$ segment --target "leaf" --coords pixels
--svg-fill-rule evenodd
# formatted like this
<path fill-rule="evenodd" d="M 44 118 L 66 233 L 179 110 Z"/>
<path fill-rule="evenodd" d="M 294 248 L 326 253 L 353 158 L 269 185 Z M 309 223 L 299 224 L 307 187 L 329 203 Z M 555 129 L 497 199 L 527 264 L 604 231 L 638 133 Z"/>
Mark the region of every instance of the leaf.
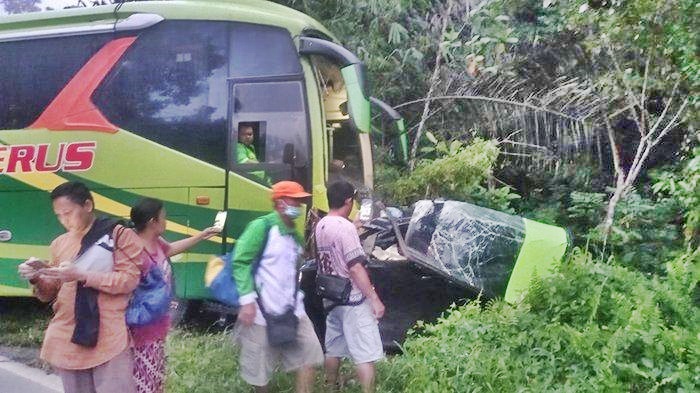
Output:
<path fill-rule="evenodd" d="M 454 140 L 450 143 L 449 154 L 452 155 L 453 155 L 457 153 L 462 146 L 462 142 L 458 140 Z"/>
<path fill-rule="evenodd" d="M 390 27 L 389 32 L 388 42 L 391 44 L 398 44 L 402 42 L 404 37 L 408 35 L 408 31 L 404 27 L 397 23 L 393 22 Z"/>
<path fill-rule="evenodd" d="M 425 134 L 426 137 L 431 143 L 436 144 L 439 142 L 432 132 L 428 131 Z"/>

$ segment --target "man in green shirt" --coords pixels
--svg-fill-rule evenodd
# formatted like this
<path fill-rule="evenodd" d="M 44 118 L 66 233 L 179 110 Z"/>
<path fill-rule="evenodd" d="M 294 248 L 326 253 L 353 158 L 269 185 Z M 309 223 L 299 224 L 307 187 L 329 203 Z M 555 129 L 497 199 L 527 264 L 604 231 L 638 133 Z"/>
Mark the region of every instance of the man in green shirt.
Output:
<path fill-rule="evenodd" d="M 259 163 L 253 143 L 254 141 L 254 131 L 252 125 L 245 123 L 239 123 L 238 138 L 236 157 L 236 161 L 238 164 L 249 163 Z"/>
<path fill-rule="evenodd" d="M 301 201 L 310 196 L 300 184 L 290 181 L 282 181 L 272 185 L 272 198 L 274 211 L 251 222 L 237 240 L 233 263 L 233 274 L 240 297 L 240 304 L 235 331 L 240 350 L 240 370 L 242 378 L 259 392 L 265 392 L 276 366 L 280 363 L 284 371 L 296 371 L 296 391 L 301 393 L 310 392 L 313 384 L 315 367 L 324 363 L 324 356 L 312 324 L 305 312 L 303 301 L 304 297 L 297 284 L 297 263 L 303 251 L 301 239 L 295 229 L 294 220 L 301 215 Z M 298 320 L 296 342 L 278 347 L 270 346 L 266 332 L 266 318 L 261 311 L 261 303 L 266 314 L 279 315 L 292 308 Z"/>

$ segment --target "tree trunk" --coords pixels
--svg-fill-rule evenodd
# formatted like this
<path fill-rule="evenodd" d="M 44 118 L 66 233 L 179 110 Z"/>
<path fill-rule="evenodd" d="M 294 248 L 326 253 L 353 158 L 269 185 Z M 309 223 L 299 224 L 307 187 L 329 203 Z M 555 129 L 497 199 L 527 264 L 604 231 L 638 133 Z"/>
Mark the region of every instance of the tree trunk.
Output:
<path fill-rule="evenodd" d="M 416 157 L 426 120 L 430 111 L 430 104 L 433 93 L 439 81 L 439 77 L 442 60 L 442 51 L 441 42 L 450 19 L 452 5 L 452 1 L 450 1 L 445 12 L 442 17 L 442 25 L 440 37 L 438 37 L 438 47 L 436 55 L 436 59 L 434 69 L 430 81 L 430 85 L 425 102 L 420 122 L 413 143 L 410 154 L 409 164 L 409 168 L 412 172 L 415 167 Z"/>

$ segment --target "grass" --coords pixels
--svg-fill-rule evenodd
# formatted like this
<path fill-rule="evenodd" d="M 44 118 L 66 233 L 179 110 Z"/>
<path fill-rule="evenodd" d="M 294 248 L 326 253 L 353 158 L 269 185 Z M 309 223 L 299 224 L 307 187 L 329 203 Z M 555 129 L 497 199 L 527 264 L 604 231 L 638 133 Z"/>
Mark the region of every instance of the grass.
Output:
<path fill-rule="evenodd" d="M 211 327 L 205 323 L 195 323 L 185 327 L 173 329 L 168 337 L 167 348 L 167 369 L 166 392 L 171 393 L 215 393 L 246 392 L 253 390 L 239 377 L 238 366 L 238 353 L 232 342 L 229 331 Z M 52 315 L 50 306 L 30 298 L 6 298 L 0 300 L 0 351 L 21 362 L 48 370 L 48 366 L 37 359 L 45 330 Z M 281 393 L 294 391 L 294 373 L 276 373 L 270 385 L 271 391 Z M 340 373 L 345 377 L 345 387 L 342 392 L 352 393 L 360 392 L 351 365 L 344 363 Z M 316 375 L 314 392 L 326 392 L 320 367 Z"/>
<path fill-rule="evenodd" d="M 45 330 L 51 317 L 52 313 L 49 305 L 40 302 L 32 298 L 5 298 L 0 300 L 0 341 L 0 345 L 15 347 L 25 347 L 38 348 L 41 344 Z"/>
<path fill-rule="evenodd" d="M 175 393 L 223 393 L 253 391 L 240 377 L 238 370 L 238 353 L 232 342 L 230 333 L 226 331 L 222 332 L 202 332 L 187 330 L 175 329 L 170 335 L 167 343 L 168 363 L 168 374 L 165 391 Z M 276 373 L 270 384 L 270 391 L 282 393 L 294 391 L 294 373 Z M 323 384 L 323 376 L 320 367 L 316 374 L 314 391 L 319 392 L 327 391 Z M 361 392 L 354 378 L 345 381 L 347 386 L 341 391 L 350 393 Z M 348 377 L 353 376 L 351 365 L 345 363 L 341 369 L 342 375 Z"/>

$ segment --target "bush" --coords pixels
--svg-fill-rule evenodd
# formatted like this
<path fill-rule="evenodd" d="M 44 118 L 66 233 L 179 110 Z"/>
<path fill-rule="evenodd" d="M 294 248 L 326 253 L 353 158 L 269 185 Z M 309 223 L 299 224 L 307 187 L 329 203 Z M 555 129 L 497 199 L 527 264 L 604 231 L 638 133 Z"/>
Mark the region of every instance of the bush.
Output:
<path fill-rule="evenodd" d="M 683 248 L 683 239 L 681 228 L 682 207 L 676 198 L 646 198 L 637 193 L 631 193 L 619 202 L 616 212 L 616 217 L 610 234 L 606 241 L 598 224 L 604 219 L 607 195 L 600 193 L 585 193 L 573 191 L 571 195 L 571 204 L 567 210 L 569 220 L 576 235 L 578 245 L 584 245 L 597 253 L 610 253 L 619 264 L 647 273 L 666 274 L 666 266 L 663 261 L 676 257 Z"/>
<path fill-rule="evenodd" d="M 656 180 L 653 186 L 654 191 L 658 194 L 665 195 L 670 195 L 676 198 L 683 205 L 685 224 L 684 222 L 685 236 L 686 240 L 691 247 L 700 244 L 700 146 L 693 149 L 691 155 L 686 159 L 678 173 L 671 171 L 660 171 L 655 174 Z"/>
<path fill-rule="evenodd" d="M 420 161 L 412 173 L 406 174 L 396 169 L 387 167 L 381 170 L 378 184 L 384 184 L 377 190 L 394 203 L 406 205 L 421 199 L 443 198 L 469 202 L 486 207 L 513 213 L 510 201 L 520 197 L 512 192 L 509 186 L 497 187 L 490 185 L 493 181 L 492 171 L 499 153 L 499 149 L 495 142 L 477 138 L 467 145 L 463 145 L 459 140 L 452 141 L 449 145 L 443 141 L 438 141 L 430 134 L 435 146 L 430 148 L 436 157 L 432 159 L 427 158 Z"/>
<path fill-rule="evenodd" d="M 578 254 L 556 274 L 544 280 L 533 280 L 530 292 L 520 303 L 513 306 L 497 299 L 483 306 L 478 301 L 453 309 L 435 325 L 419 325 L 403 346 L 404 354 L 392 359 L 380 369 L 380 391 L 397 392 L 493 391 L 498 392 L 530 391 L 535 392 L 559 391 L 582 392 L 615 391 L 647 392 L 652 391 L 697 391 L 700 387 L 700 349 L 697 344 L 700 313 L 691 295 L 697 288 L 697 255 L 687 255 L 670 264 L 668 278 L 650 278 L 622 267 L 593 262 L 589 255 Z"/>

